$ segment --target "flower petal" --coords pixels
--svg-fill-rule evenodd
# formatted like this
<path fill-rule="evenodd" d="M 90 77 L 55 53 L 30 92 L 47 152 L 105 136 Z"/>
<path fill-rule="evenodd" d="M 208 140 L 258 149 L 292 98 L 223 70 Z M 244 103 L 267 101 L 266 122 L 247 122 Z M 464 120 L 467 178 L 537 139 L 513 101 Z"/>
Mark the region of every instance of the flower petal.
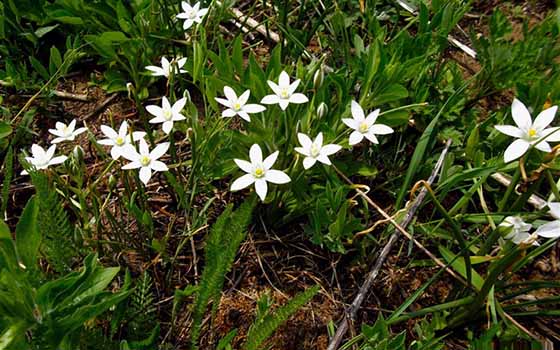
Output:
<path fill-rule="evenodd" d="M 309 150 L 302 147 L 295 147 L 294 150 L 299 153 L 305 156 L 309 157 L 310 155 L 310 154 Z"/>
<path fill-rule="evenodd" d="M 555 238 L 560 237 L 560 221 L 558 220 L 554 220 L 556 221 L 549 222 L 542 225 L 535 231 L 536 234 L 542 237 L 547 238 Z"/>
<path fill-rule="evenodd" d="M 150 153 L 150 159 L 155 160 L 159 159 L 161 157 L 166 153 L 169 148 L 170 144 L 169 142 L 165 142 L 157 145 L 155 147 Z"/>
<path fill-rule="evenodd" d="M 187 102 L 187 98 L 183 97 L 175 102 L 173 106 L 171 108 L 173 113 L 176 114 L 180 114 L 180 113 L 183 109 L 185 106 Z"/>
<path fill-rule="evenodd" d="M 359 103 L 353 100 L 352 99 L 351 106 L 351 111 L 352 115 L 355 120 L 362 121 L 365 119 L 365 115 L 363 110 Z"/>
<path fill-rule="evenodd" d="M 267 95 L 265 96 L 264 96 L 260 102 L 260 103 L 267 104 L 277 104 L 280 102 L 280 98 L 276 95 Z"/>
<path fill-rule="evenodd" d="M 122 147 L 121 148 L 121 156 L 122 156 L 126 159 L 132 161 L 136 161 L 140 158 L 140 154 L 137 151 L 133 145 L 129 144 Z"/>
<path fill-rule="evenodd" d="M 253 184 L 255 181 L 254 177 L 250 174 L 245 174 L 234 181 L 231 186 L 231 191 L 237 191 L 247 187 Z"/>
<path fill-rule="evenodd" d="M 162 118 L 163 116 L 163 109 L 160 107 L 156 105 L 148 105 L 147 107 L 146 105 L 146 110 L 151 114 L 157 117 Z"/>
<path fill-rule="evenodd" d="M 233 102 L 237 101 L 237 95 L 235 92 L 232 88 L 228 86 L 224 86 L 223 90 L 224 92 L 224 94 L 229 101 L 233 103 Z"/>
<path fill-rule="evenodd" d="M 277 159 L 279 152 L 280 151 L 276 151 L 268 156 L 268 157 L 264 159 L 263 164 L 264 168 L 268 170 L 269 169 L 273 166 Z"/>
<path fill-rule="evenodd" d="M 238 97 L 237 102 L 242 106 L 244 106 L 247 102 L 250 96 L 250 90 L 246 90 Z"/>
<path fill-rule="evenodd" d="M 520 157 L 526 153 L 530 145 L 528 142 L 522 139 L 517 139 L 508 146 L 504 154 L 504 160 L 507 164 L 508 163 Z"/>
<path fill-rule="evenodd" d="M 168 170 L 168 168 L 166 164 L 160 161 L 156 160 L 152 160 L 150 163 L 151 170 L 163 172 Z"/>
<path fill-rule="evenodd" d="M 303 161 L 303 166 L 306 170 L 310 168 L 316 163 L 317 159 L 312 157 L 305 157 Z"/>
<path fill-rule="evenodd" d="M 279 86 L 284 88 L 288 88 L 290 84 L 290 78 L 288 74 L 284 71 L 282 71 L 279 76 L 278 84 Z"/>
<path fill-rule="evenodd" d="M 519 128 L 523 130 L 527 130 L 531 127 L 532 123 L 531 117 L 529 112 L 525 105 L 515 97 L 512 106 L 512 116 L 514 121 Z"/>
<path fill-rule="evenodd" d="M 139 175 L 141 181 L 146 185 L 147 185 L 152 175 L 152 171 L 150 167 L 149 167 L 144 166 L 140 168 Z"/>
<path fill-rule="evenodd" d="M 249 162 L 244 160 L 238 159 L 234 159 L 234 161 L 240 169 L 247 173 L 252 173 L 253 169 L 253 165 Z"/>
<path fill-rule="evenodd" d="M 242 109 L 244 112 L 249 113 L 258 113 L 262 112 L 266 110 L 266 107 L 263 106 L 258 104 L 246 104 Z"/>
<path fill-rule="evenodd" d="M 380 109 L 377 109 L 370 113 L 369 113 L 365 120 L 366 120 L 367 125 L 370 126 L 374 125 L 379 115 L 380 111 Z"/>
<path fill-rule="evenodd" d="M 273 91 L 276 95 L 280 96 L 282 91 L 281 90 L 280 86 L 275 83 L 275 82 L 268 80 L 267 83 L 269 86 Z"/>
<path fill-rule="evenodd" d="M 357 129 L 357 127 L 358 127 L 355 119 L 348 118 L 344 118 L 343 117 L 342 122 L 350 128 L 353 129 Z"/>
<path fill-rule="evenodd" d="M 541 135 L 546 136 L 546 141 L 551 142 L 559 142 L 560 140 L 560 127 L 553 127 L 551 128 L 547 128 L 543 130 L 542 129 Z"/>
<path fill-rule="evenodd" d="M 289 103 L 289 100 L 283 99 L 279 99 L 279 102 L 278 102 L 281 109 L 284 110 L 288 107 Z"/>
<path fill-rule="evenodd" d="M 332 165 L 332 164 L 330 160 L 327 155 L 323 154 L 319 154 L 319 156 L 317 158 L 318 161 L 324 164 L 328 165 Z"/>
<path fill-rule="evenodd" d="M 294 93 L 299 85 L 301 81 L 302 80 L 298 79 L 296 80 L 290 84 L 288 90 L 288 94 L 294 94 Z"/>
<path fill-rule="evenodd" d="M 143 139 L 142 138 L 139 142 L 139 154 L 142 155 L 149 155 L 150 153 L 149 148 L 147 142 Z"/>
<path fill-rule="evenodd" d="M 524 132 L 520 129 L 517 127 L 510 125 L 495 125 L 494 127 L 500 132 L 509 136 L 511 136 L 517 138 L 523 138 L 524 136 Z"/>
<path fill-rule="evenodd" d="M 187 18 L 184 23 L 183 25 L 183 29 L 186 30 L 188 30 L 194 23 L 195 22 L 191 19 Z"/>
<path fill-rule="evenodd" d="M 382 124 L 375 124 L 371 126 L 369 130 L 375 134 L 378 135 L 384 135 L 393 133 L 394 131 L 392 128 L 386 125 Z"/>
<path fill-rule="evenodd" d="M 165 132 L 163 133 L 169 134 L 173 128 L 173 121 L 165 121 L 162 125 L 162 130 Z"/>
<path fill-rule="evenodd" d="M 364 136 L 370 141 L 375 144 L 379 144 L 379 142 L 376 136 L 372 131 L 371 128 Z"/>
<path fill-rule="evenodd" d="M 309 150 L 312 146 L 313 141 L 311 139 L 308 135 L 302 133 L 298 133 L 297 135 L 298 139 L 299 142 L 304 149 Z"/>
<path fill-rule="evenodd" d="M 144 68 L 152 72 L 152 76 L 164 76 L 166 75 L 162 68 L 155 66 L 147 66 Z"/>
<path fill-rule="evenodd" d="M 299 104 L 306 103 L 309 101 L 307 97 L 304 94 L 300 93 L 295 93 L 290 96 L 289 101 L 291 103 Z"/>
<path fill-rule="evenodd" d="M 66 161 L 68 158 L 67 156 L 61 155 L 63 156 L 58 156 L 51 159 L 48 164 L 51 165 L 55 165 L 60 164 Z"/>
<path fill-rule="evenodd" d="M 122 154 L 122 147 L 114 146 L 113 148 L 112 146 L 110 153 L 112 158 L 115 160 L 119 159 Z"/>
<path fill-rule="evenodd" d="M 557 106 L 553 106 L 549 108 L 540 112 L 535 119 L 535 120 L 532 126 L 537 130 L 541 130 L 545 128 L 553 121 L 558 108 Z"/>
<path fill-rule="evenodd" d="M 222 117 L 232 117 L 236 115 L 238 113 L 236 112 L 232 109 L 229 109 L 229 108 L 222 111 Z"/>
<path fill-rule="evenodd" d="M 226 107 L 231 108 L 232 106 L 231 102 L 229 100 L 221 98 L 215 97 L 215 100 L 222 105 Z"/>
<path fill-rule="evenodd" d="M 335 144 L 330 144 L 323 146 L 320 153 L 325 155 L 328 156 L 329 156 L 341 150 L 342 148 L 342 146 Z"/>
<path fill-rule="evenodd" d="M 266 181 L 262 179 L 259 179 L 255 181 L 255 190 L 257 194 L 264 203 L 266 196 L 268 188 L 267 182 Z"/>
<path fill-rule="evenodd" d="M 549 144 L 545 141 L 542 141 L 534 145 L 535 148 L 539 150 L 547 153 L 552 151 L 552 150 Z"/>
<path fill-rule="evenodd" d="M 140 161 L 136 160 L 137 161 L 133 161 L 127 164 L 122 167 L 123 170 L 128 170 L 140 168 L 142 167 L 142 163 L 141 165 Z"/>
<path fill-rule="evenodd" d="M 290 182 L 291 180 L 289 176 L 283 172 L 279 170 L 278 170 L 271 169 L 266 171 L 265 176 L 265 180 L 272 183 L 277 184 L 284 184 Z"/>
<path fill-rule="evenodd" d="M 558 220 L 560 220 L 560 202 L 549 202 L 548 205 L 549 209 L 549 214 L 553 217 Z"/>
<path fill-rule="evenodd" d="M 250 149 L 249 153 L 250 161 L 253 164 L 258 164 L 262 163 L 263 160 L 262 155 L 262 151 L 259 145 L 257 144 L 253 144 Z"/>
<path fill-rule="evenodd" d="M 360 143 L 363 139 L 364 135 L 361 133 L 357 131 L 353 131 L 350 135 L 349 139 L 349 143 L 350 145 L 354 145 Z"/>

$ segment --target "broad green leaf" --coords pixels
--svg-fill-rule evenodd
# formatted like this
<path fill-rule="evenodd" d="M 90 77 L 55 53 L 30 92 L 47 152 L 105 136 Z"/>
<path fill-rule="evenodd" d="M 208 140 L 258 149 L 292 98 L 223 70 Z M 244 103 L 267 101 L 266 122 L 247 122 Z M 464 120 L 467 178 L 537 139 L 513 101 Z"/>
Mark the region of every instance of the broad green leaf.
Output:
<path fill-rule="evenodd" d="M 35 197 L 32 197 L 27 203 L 21 216 L 16 226 L 16 249 L 23 264 L 28 268 L 35 268 L 37 261 L 37 255 L 42 238 L 40 232 L 38 219 L 39 207 Z"/>
<path fill-rule="evenodd" d="M 443 246 L 438 247 L 440 253 L 446 262 L 451 264 L 452 268 L 457 272 L 463 277 L 466 278 L 466 270 L 465 263 L 463 259 L 455 259 L 456 256 L 450 250 Z M 477 290 L 481 289 L 484 283 L 484 279 L 478 274 L 476 270 L 471 269 L 472 273 L 472 284 Z"/>
<path fill-rule="evenodd" d="M 6 122 L 2 121 L 1 123 L 0 121 L 0 139 L 6 138 L 8 136 L 12 133 L 12 128 L 10 124 Z"/>
<path fill-rule="evenodd" d="M 58 27 L 59 26 L 57 23 L 56 25 L 48 26 L 39 28 L 34 32 L 37 38 L 42 38 L 42 37 Z"/>

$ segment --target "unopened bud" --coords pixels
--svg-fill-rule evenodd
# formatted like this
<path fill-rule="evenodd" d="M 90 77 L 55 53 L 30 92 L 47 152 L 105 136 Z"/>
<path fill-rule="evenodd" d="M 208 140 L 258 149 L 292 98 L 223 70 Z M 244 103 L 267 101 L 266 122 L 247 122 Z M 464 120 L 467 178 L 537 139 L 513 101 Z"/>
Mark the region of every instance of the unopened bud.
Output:
<path fill-rule="evenodd" d="M 191 102 L 191 96 L 189 91 L 188 90 L 184 90 L 183 95 L 183 97 L 187 99 L 187 102 Z"/>
<path fill-rule="evenodd" d="M 83 148 L 79 145 L 76 145 L 73 150 L 72 152 L 75 159 L 79 161 L 83 160 L 84 156 L 84 152 Z"/>
<path fill-rule="evenodd" d="M 115 176 L 112 173 L 109 178 L 108 185 L 109 183 L 109 189 L 111 189 L 111 190 L 115 188 L 117 184 L 117 180 Z"/>
<path fill-rule="evenodd" d="M 314 75 L 313 81 L 314 85 L 314 89 L 317 90 L 322 86 L 324 79 L 324 70 L 322 64 L 317 70 Z"/>
<path fill-rule="evenodd" d="M 132 97 L 132 95 L 134 91 L 134 86 L 131 82 L 127 82 L 126 86 L 128 94 L 128 98 L 131 99 Z"/>
<path fill-rule="evenodd" d="M 320 117 L 320 119 L 326 116 L 328 112 L 328 106 L 323 102 L 322 101 L 318 107 L 316 112 L 319 119 Z"/>

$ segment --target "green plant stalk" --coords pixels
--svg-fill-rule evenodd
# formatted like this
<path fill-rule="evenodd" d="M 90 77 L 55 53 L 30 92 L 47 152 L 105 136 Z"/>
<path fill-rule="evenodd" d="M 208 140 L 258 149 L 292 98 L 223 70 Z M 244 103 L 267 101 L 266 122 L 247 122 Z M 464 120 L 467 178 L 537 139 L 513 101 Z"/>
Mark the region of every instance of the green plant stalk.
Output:
<path fill-rule="evenodd" d="M 545 174 L 548 182 L 549 182 L 550 187 L 556 201 L 560 201 L 560 192 L 559 192 L 557 183 L 554 180 L 551 172 L 548 168 L 546 171 L 545 169 Z"/>
<path fill-rule="evenodd" d="M 469 306 L 452 318 L 448 324 L 452 328 L 456 327 L 472 318 L 481 308 L 490 291 L 496 283 L 499 276 L 510 267 L 517 260 L 524 250 L 516 247 L 506 255 L 491 266 L 489 273 L 481 289 L 477 294 L 472 302 Z"/>
<path fill-rule="evenodd" d="M 498 212 L 503 212 L 506 205 L 511 195 L 518 183 L 521 175 L 520 167 L 517 167 L 515 172 L 508 187 L 507 186 L 506 192 L 504 196 L 498 206 Z M 520 161 L 521 162 L 523 161 L 523 157 Z"/>
<path fill-rule="evenodd" d="M 396 324 L 413 318 L 420 317 L 424 316 L 431 313 L 442 311 L 454 308 L 471 304 L 475 298 L 474 296 L 469 296 L 449 302 L 429 307 L 423 308 L 417 311 L 406 314 L 386 321 L 388 325 Z"/>
<path fill-rule="evenodd" d="M 437 209 L 451 227 L 451 231 L 454 237 L 457 241 L 463 253 L 463 257 L 465 262 L 466 270 L 466 275 L 469 286 L 472 286 L 472 267 L 470 259 L 470 255 L 467 247 L 467 243 L 463 236 L 460 228 L 456 222 L 449 214 L 447 211 L 439 201 L 433 192 L 430 186 L 422 182 L 422 183 L 427 190 L 428 195 L 429 195 Z"/>

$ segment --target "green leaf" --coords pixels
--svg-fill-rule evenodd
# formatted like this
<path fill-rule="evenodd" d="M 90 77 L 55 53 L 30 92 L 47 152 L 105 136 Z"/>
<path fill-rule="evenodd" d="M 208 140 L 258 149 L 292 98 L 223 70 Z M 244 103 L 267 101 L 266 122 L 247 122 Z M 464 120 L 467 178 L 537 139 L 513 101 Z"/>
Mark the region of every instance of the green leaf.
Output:
<path fill-rule="evenodd" d="M 42 38 L 42 37 L 58 27 L 59 26 L 57 23 L 56 25 L 43 27 L 37 29 L 34 33 L 38 39 Z"/>
<path fill-rule="evenodd" d="M 54 75 L 58 69 L 62 64 L 62 57 L 59 50 L 54 46 L 52 46 L 50 50 L 50 52 L 49 71 L 51 75 Z"/>
<path fill-rule="evenodd" d="M 467 274 L 466 275 L 466 270 L 465 261 L 462 259 L 455 259 L 456 256 L 450 250 L 443 246 L 438 247 L 440 253 L 446 262 L 451 264 L 451 267 L 456 271 L 463 277 L 466 278 Z M 481 289 L 484 283 L 484 279 L 473 269 L 471 269 L 472 273 L 472 284 L 477 290 Z"/>
<path fill-rule="evenodd" d="M 11 126 L 8 122 L 0 121 L 0 139 L 6 138 L 7 137 L 11 134 L 13 130 Z"/>
<path fill-rule="evenodd" d="M 16 226 L 16 249 L 23 264 L 28 268 L 34 269 L 37 262 L 37 255 L 42 238 L 38 226 L 39 224 L 38 219 L 39 207 L 36 202 L 36 198 L 32 197 L 27 203 L 19 220 Z"/>
<path fill-rule="evenodd" d="M 376 96 L 373 100 L 373 104 L 377 106 L 385 103 L 399 100 L 408 97 L 408 93 L 407 89 L 403 86 L 399 84 L 392 84 L 386 88 L 381 91 L 381 93 Z"/>
<path fill-rule="evenodd" d="M 33 67 L 41 76 L 44 80 L 48 80 L 50 77 L 49 73 L 43 64 L 33 56 L 30 56 L 29 58 L 30 62 Z"/>

